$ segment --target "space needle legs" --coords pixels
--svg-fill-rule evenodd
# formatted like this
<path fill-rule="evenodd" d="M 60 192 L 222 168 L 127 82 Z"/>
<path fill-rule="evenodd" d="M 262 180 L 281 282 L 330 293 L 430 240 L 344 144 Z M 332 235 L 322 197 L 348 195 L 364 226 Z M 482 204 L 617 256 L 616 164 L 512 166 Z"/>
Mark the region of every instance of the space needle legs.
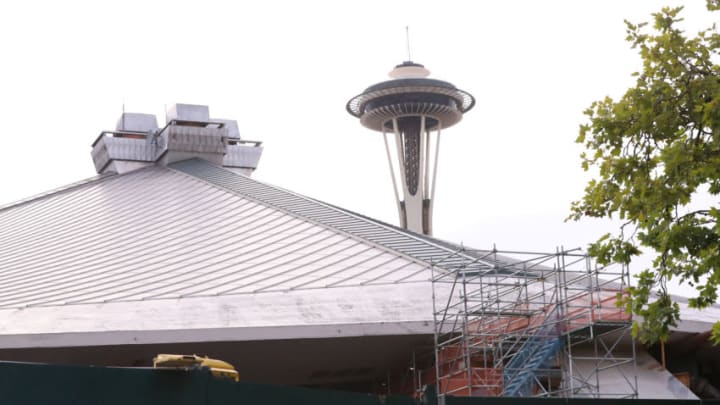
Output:
<path fill-rule="evenodd" d="M 437 123 L 434 128 L 435 136 L 435 154 L 432 149 L 433 130 L 429 129 L 427 123 L 429 118 L 425 115 L 391 118 L 383 128 L 391 126 L 395 137 L 395 160 L 388 139 L 388 132 L 383 129 L 383 135 L 401 226 L 418 233 L 430 235 L 432 231 L 432 205 L 434 194 L 438 160 L 438 149 L 441 124 L 434 119 Z M 402 197 L 399 191 L 398 183 L 402 186 Z M 396 173 L 395 163 L 398 167 L 399 177 Z"/>

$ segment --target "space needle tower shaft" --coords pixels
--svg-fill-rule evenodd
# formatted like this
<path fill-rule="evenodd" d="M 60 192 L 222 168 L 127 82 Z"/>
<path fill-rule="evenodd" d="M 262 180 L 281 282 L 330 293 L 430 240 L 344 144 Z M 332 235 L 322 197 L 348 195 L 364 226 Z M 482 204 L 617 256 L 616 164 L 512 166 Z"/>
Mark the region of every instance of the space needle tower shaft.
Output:
<path fill-rule="evenodd" d="M 415 232 L 428 235 L 432 235 L 432 218 L 441 131 L 460 121 L 464 113 L 471 109 L 475 102 L 473 96 L 447 82 L 427 78 L 429 71 L 419 64 L 408 61 L 397 66 L 389 73 L 392 79 L 369 87 L 361 94 L 351 99 L 347 105 L 348 112 L 359 119 L 365 127 L 383 133 L 401 226 Z"/>

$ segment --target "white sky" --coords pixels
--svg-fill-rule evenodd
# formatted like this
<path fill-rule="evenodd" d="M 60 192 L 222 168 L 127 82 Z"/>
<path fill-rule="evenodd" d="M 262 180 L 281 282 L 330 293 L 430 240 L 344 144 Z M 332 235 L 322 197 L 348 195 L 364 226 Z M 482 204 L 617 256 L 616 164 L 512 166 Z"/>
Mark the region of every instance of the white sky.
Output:
<path fill-rule="evenodd" d="M 478 104 L 459 124 L 443 133 L 434 218 L 435 236 L 479 248 L 497 247 L 502 250 L 554 251 L 556 246 L 581 247 L 615 227 L 607 222 L 564 223 L 571 201 L 580 197 L 588 176 L 580 170 L 579 147 L 574 143 L 584 108 L 607 95 L 618 97 L 634 82 L 629 74 L 639 68 L 639 58 L 626 42 L 624 20 L 646 21 L 664 5 L 687 5 L 684 14 L 690 33 L 709 25 L 716 16 L 706 11 L 702 0 L 494 1 L 263 1 L 233 2 L 141 1 L 88 2 L 66 1 L 8 1 L 0 3 L 0 140 L 0 205 L 94 175 L 89 147 L 102 129 L 113 129 L 124 102 L 126 111 L 154 113 L 164 123 L 164 106 L 179 102 L 209 105 L 212 118 L 237 118 L 243 138 L 264 141 L 265 151 L 254 177 L 391 223 L 398 223 L 381 135 L 365 129 L 344 110 L 347 100 L 382 79 L 394 65 L 406 59 L 404 26 L 410 25 L 413 59 L 429 68 L 435 78 L 447 80 L 475 95 Z"/>

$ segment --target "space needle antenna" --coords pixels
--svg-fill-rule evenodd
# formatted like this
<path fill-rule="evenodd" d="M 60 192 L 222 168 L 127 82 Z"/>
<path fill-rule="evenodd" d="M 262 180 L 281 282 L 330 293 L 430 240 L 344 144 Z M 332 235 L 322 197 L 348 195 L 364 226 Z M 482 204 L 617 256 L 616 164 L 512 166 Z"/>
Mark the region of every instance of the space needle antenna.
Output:
<path fill-rule="evenodd" d="M 411 61 L 412 61 L 411 52 L 410 42 L 409 31 L 409 26 L 407 26 L 405 27 L 406 31 L 406 44 L 408 59 L 406 60 Z"/>

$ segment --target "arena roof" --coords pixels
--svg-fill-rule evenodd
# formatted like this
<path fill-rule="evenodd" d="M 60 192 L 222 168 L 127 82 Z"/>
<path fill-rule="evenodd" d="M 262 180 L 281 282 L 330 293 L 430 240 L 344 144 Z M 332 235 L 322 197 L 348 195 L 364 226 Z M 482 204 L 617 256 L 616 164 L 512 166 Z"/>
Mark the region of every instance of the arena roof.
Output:
<path fill-rule="evenodd" d="M 466 252 L 452 243 L 420 235 L 250 178 L 197 158 L 165 165 L 155 165 L 122 174 L 104 174 L 0 209 L 0 347 L 47 347 L 109 344 L 276 339 L 347 336 L 431 334 L 433 305 L 430 269 L 492 268 L 493 262 L 483 251 Z M 687 311 L 694 328 L 704 328 L 705 319 L 716 318 L 715 313 L 696 316 Z M 494 257 L 507 269 L 513 266 L 512 258 Z"/>

